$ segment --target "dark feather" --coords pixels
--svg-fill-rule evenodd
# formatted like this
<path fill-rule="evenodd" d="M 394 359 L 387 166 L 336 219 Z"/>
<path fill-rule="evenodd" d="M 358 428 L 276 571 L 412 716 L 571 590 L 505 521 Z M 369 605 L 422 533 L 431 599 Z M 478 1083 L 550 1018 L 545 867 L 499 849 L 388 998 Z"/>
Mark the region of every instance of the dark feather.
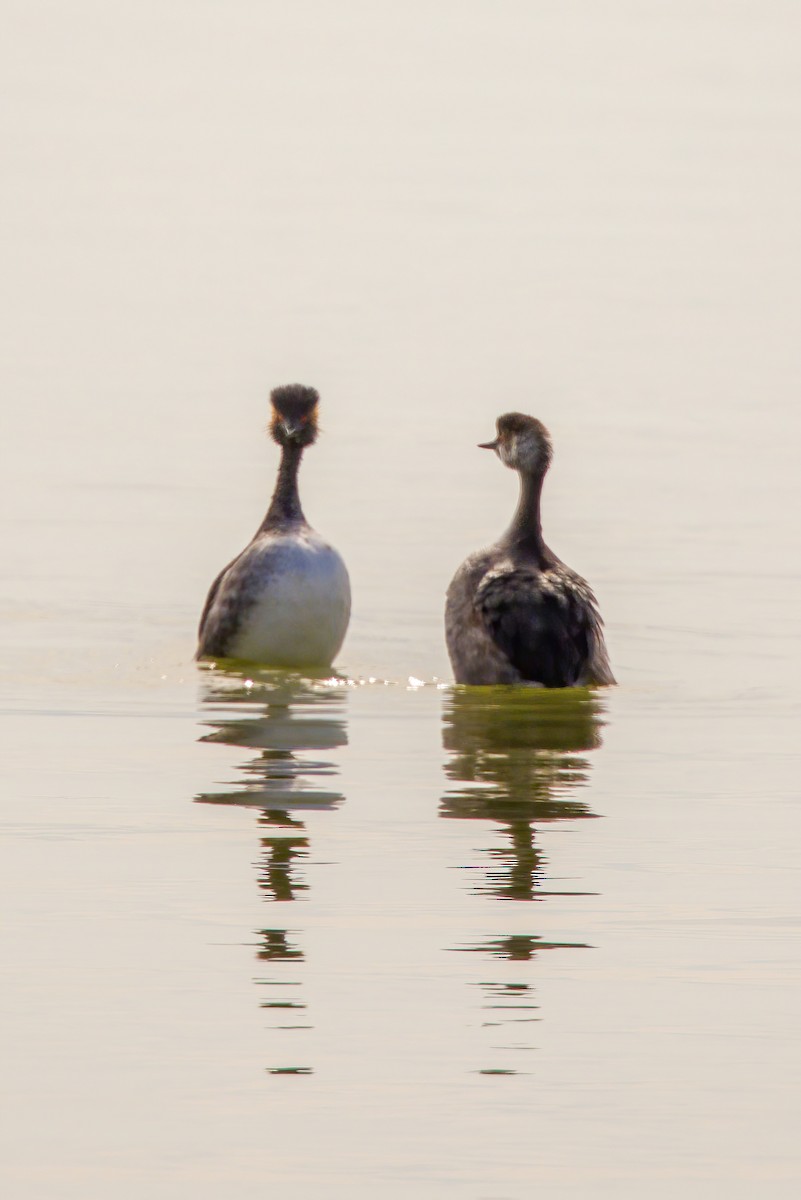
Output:
<path fill-rule="evenodd" d="M 235 565 L 247 554 L 246 550 L 222 569 L 211 585 L 200 620 L 198 632 L 199 642 L 195 658 L 214 657 L 226 657 L 228 645 L 238 629 L 247 600 L 247 590 L 236 577 Z M 219 597 L 220 602 L 215 604 Z"/>
<path fill-rule="evenodd" d="M 586 581 L 561 563 L 542 570 L 532 566 L 510 566 L 489 571 L 477 589 L 475 604 L 489 635 L 524 679 L 550 687 L 568 687 L 589 682 L 610 682 L 611 678 L 594 678 L 605 673 L 603 664 L 596 662 L 601 626 L 593 594 Z"/>

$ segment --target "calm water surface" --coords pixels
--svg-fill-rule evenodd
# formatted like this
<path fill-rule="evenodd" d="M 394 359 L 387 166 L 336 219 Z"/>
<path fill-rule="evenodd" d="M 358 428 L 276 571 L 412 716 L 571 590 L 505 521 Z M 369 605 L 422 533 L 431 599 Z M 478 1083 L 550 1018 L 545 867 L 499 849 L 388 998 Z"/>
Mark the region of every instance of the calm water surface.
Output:
<path fill-rule="evenodd" d="M 22 1199 L 288 1197 L 530 1198 L 799 1195 L 799 675 L 798 328 L 801 20 L 793 3 L 568 4 L 364 4 L 100 6 L 82 0 L 70 6 L 12 4 L 1 56 L 10 117 L 4 131 L 4 354 L 2 653 L 4 1194 Z M 441 634 L 442 594 L 460 558 L 504 528 L 516 496 L 513 476 L 474 448 L 504 408 L 531 410 L 551 428 L 557 450 L 543 505 L 547 540 L 597 587 L 620 687 L 602 693 L 453 688 Z M 191 662 L 196 614 L 212 576 L 249 538 L 265 509 L 277 457 L 264 434 L 268 386 L 296 378 L 321 388 L 324 435 L 303 463 L 305 511 L 347 558 L 355 590 L 352 628 L 332 678 L 198 669 Z"/>

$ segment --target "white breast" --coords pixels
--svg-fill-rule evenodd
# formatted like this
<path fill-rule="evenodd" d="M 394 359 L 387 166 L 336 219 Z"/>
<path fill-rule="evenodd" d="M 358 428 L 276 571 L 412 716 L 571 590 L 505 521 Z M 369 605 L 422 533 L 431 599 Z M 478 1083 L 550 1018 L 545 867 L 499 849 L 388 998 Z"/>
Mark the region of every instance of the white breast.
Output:
<path fill-rule="evenodd" d="M 350 612 L 350 586 L 346 568 L 341 556 L 310 529 L 299 532 L 265 535 L 251 544 L 246 553 L 249 601 L 237 631 L 230 644 L 229 655 L 275 666 L 329 666 L 342 645 L 348 625 Z"/>

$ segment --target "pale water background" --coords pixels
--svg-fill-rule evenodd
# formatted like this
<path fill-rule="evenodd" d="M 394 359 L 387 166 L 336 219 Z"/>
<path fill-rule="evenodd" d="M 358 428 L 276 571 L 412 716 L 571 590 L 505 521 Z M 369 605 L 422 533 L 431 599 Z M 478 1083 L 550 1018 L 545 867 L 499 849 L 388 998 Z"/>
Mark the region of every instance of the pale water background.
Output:
<path fill-rule="evenodd" d="M 420 1197 L 797 1197 L 800 1186 L 799 678 L 801 11 L 793 0 L 316 2 L 6 3 L 3 14 L 2 347 L 3 949 L 4 1195 L 17 1198 Z M 551 428 L 557 450 L 544 505 L 548 541 L 597 588 L 620 688 L 598 696 L 451 691 L 441 629 L 442 594 L 460 558 L 502 530 L 515 498 L 515 478 L 474 446 L 508 407 L 534 412 Z M 303 464 L 306 514 L 348 559 L 354 590 L 353 623 L 338 666 L 353 685 L 202 673 L 191 662 L 196 615 L 213 574 L 250 537 L 266 505 L 277 457 L 263 432 L 268 387 L 297 379 L 321 388 L 324 435 Z"/>

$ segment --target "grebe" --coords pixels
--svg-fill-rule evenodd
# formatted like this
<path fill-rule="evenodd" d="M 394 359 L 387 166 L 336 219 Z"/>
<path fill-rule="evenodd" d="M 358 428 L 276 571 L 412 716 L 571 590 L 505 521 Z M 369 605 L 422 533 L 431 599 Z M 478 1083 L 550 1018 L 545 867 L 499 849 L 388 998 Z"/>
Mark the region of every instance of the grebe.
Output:
<path fill-rule="evenodd" d="M 540 420 L 518 413 L 507 413 L 497 419 L 497 439 L 479 447 L 495 450 L 503 463 L 520 474 L 520 499 L 509 528 L 494 546 L 470 555 L 456 573 L 448 589 L 445 615 L 447 647 L 457 683 L 478 685 L 526 682 L 552 687 L 614 684 L 603 636 L 602 622 L 593 593 L 585 580 L 559 560 L 543 541 L 540 518 L 540 498 L 544 477 L 551 462 L 552 447 L 549 435 Z"/>
<path fill-rule="evenodd" d="M 197 658 L 237 658 L 275 667 L 330 667 L 345 638 L 350 614 L 350 584 L 343 558 L 307 524 L 298 495 L 297 475 L 303 451 L 316 440 L 319 396 L 315 389 L 294 384 L 276 388 L 271 392 L 272 416 L 269 432 L 282 451 L 274 493 L 267 514 L 249 545 L 213 581 L 200 620 Z"/>

